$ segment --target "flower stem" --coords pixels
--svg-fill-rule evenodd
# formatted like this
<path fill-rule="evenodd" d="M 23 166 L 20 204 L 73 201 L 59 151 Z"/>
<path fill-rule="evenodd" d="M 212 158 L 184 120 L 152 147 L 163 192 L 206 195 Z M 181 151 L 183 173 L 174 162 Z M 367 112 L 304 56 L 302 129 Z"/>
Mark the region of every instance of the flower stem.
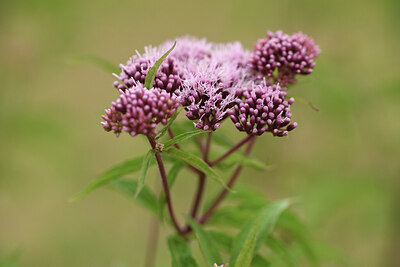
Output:
<path fill-rule="evenodd" d="M 147 137 L 151 145 L 152 149 L 154 149 L 155 151 L 155 156 L 158 167 L 163 189 L 164 190 L 165 198 L 167 205 L 168 211 L 171 218 L 171 220 L 174 226 L 179 234 L 182 234 L 182 231 L 178 223 L 174 213 L 168 184 L 166 172 L 160 152 L 156 150 L 156 146 L 156 142 L 153 136 L 149 135 L 147 135 Z"/>
<path fill-rule="evenodd" d="M 225 197 L 228 192 L 228 189 L 224 188 L 218 197 L 212 205 L 204 214 L 198 221 L 200 224 L 204 224 L 208 218 L 212 215 L 217 208 Z M 239 165 L 235 170 L 228 182 L 227 186 L 230 190 L 238 177 L 243 167 L 242 165 Z M 255 141 L 255 136 L 253 135 L 250 136 L 248 140 L 245 142 L 250 141 L 250 142 L 247 146 L 245 151 L 245 155 L 248 155 L 251 151 Z"/>
<path fill-rule="evenodd" d="M 243 145 L 246 143 L 251 140 L 255 140 L 253 139 L 254 135 L 247 135 L 247 136 L 230 149 L 224 154 L 217 159 L 208 164 L 211 166 L 212 166 L 220 162 L 230 155 L 238 149 Z"/>

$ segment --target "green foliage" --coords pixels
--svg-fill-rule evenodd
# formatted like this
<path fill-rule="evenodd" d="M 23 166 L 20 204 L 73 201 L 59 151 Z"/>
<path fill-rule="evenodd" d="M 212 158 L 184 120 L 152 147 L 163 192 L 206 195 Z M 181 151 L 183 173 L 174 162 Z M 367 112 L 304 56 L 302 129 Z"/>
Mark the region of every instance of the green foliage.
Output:
<path fill-rule="evenodd" d="M 215 242 L 225 251 L 228 252 L 231 250 L 231 246 L 233 239 L 229 234 L 223 232 L 215 231 L 208 231 L 208 232 L 214 241 Z"/>
<path fill-rule="evenodd" d="M 260 224 L 261 218 L 254 223 L 249 231 L 245 237 L 243 244 L 237 257 L 237 259 L 233 258 L 232 257 L 233 261 L 231 259 L 231 265 L 237 267 L 249 267 L 252 261 L 254 252 L 256 246 L 258 233 L 259 231 Z"/>
<path fill-rule="evenodd" d="M 137 171 L 141 169 L 144 156 L 140 156 L 123 162 L 109 169 L 100 175 L 98 179 L 90 184 L 85 190 L 77 194 L 70 198 L 70 202 L 75 201 L 87 195 L 96 189 L 105 185 L 123 176 L 124 175 L 132 173 Z"/>
<path fill-rule="evenodd" d="M 278 239 L 270 235 L 265 240 L 265 244 L 270 248 L 285 262 L 287 266 L 292 267 L 297 267 L 294 257 L 288 247 L 288 246 Z"/>
<path fill-rule="evenodd" d="M 223 262 L 218 250 L 214 244 L 211 235 L 205 231 L 201 225 L 200 225 L 190 217 L 186 216 L 185 218 L 195 233 L 199 242 L 201 249 L 209 265 L 212 265 L 213 263 L 222 264 Z"/>
<path fill-rule="evenodd" d="M 111 186 L 116 190 L 125 194 L 129 197 L 133 199 L 144 207 L 152 212 L 158 216 L 159 210 L 158 201 L 154 194 L 148 187 L 144 186 L 143 187 L 140 194 L 136 197 L 135 196 L 138 186 L 138 182 L 135 180 L 122 179 L 118 179 L 111 182 Z"/>
<path fill-rule="evenodd" d="M 167 242 L 168 242 L 168 246 L 171 256 L 172 262 L 171 266 L 174 267 L 196 267 L 198 266 L 193 258 L 191 254 L 191 250 L 189 244 L 177 236 L 169 236 Z"/>
<path fill-rule="evenodd" d="M 150 162 L 154 154 L 154 150 L 150 149 L 152 150 L 149 150 L 145 157 L 144 157 L 141 168 L 141 175 L 139 179 L 139 184 L 138 182 L 137 190 L 135 194 L 135 199 L 139 195 L 144 185 L 146 176 L 147 176 L 147 172 L 150 164 Z"/>
<path fill-rule="evenodd" d="M 151 67 L 146 76 L 144 87 L 148 89 L 151 89 L 157 72 L 162 63 L 169 54 L 174 48 L 176 46 L 176 42 L 174 42 L 173 46 L 159 59 L 155 62 L 155 64 Z"/>
<path fill-rule="evenodd" d="M 207 175 L 207 176 L 216 181 L 226 188 L 228 188 L 225 183 L 217 173 L 206 163 L 201 159 L 198 157 L 194 155 L 172 147 L 168 149 L 163 152 L 170 156 L 181 160 L 193 166 Z"/>
<path fill-rule="evenodd" d="M 256 242 L 254 249 L 256 253 L 264 239 L 268 237 L 281 213 L 289 206 L 290 202 L 289 200 L 284 200 L 272 204 L 268 204 L 257 213 L 256 216 L 246 223 L 241 229 L 239 233 L 235 239 L 233 243 L 231 258 L 230 263 L 233 267 L 242 247 L 246 240 L 246 239 L 256 223 L 256 222 L 260 225 L 256 228 L 258 228 L 258 232 L 259 238 Z"/>
<path fill-rule="evenodd" d="M 155 139 L 157 140 L 161 138 L 161 137 L 165 135 L 165 134 L 171 126 L 174 121 L 175 121 L 181 110 L 179 109 L 177 109 L 173 115 L 170 118 L 167 123 L 159 132 L 156 136 Z"/>
<path fill-rule="evenodd" d="M 207 133 L 203 130 L 196 130 L 194 131 L 186 132 L 176 136 L 173 138 L 169 140 L 164 143 L 164 149 L 167 149 L 171 147 L 175 144 L 183 141 L 197 135 Z"/>

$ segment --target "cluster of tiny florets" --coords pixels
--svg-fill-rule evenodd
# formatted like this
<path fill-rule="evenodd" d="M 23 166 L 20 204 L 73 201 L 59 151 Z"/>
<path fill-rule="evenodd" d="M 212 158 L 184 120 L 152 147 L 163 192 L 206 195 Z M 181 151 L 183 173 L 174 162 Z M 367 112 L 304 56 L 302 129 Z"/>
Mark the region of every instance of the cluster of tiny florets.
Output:
<path fill-rule="evenodd" d="M 126 65 L 120 64 L 121 73 L 115 77 L 117 77 L 119 81 L 115 81 L 114 85 L 117 89 L 124 90 L 133 86 L 138 83 L 143 84 L 145 83 L 146 76 L 151 67 L 152 67 L 158 58 L 162 56 L 162 53 L 160 49 L 151 47 L 146 47 L 143 55 L 138 54 L 130 58 Z M 161 89 L 173 94 L 181 86 L 181 81 L 174 58 L 170 57 L 163 61 L 157 72 L 152 87 Z"/>
<path fill-rule="evenodd" d="M 261 135 L 265 132 L 270 132 L 275 136 L 285 136 L 297 126 L 297 122 L 291 123 L 291 119 L 292 115 L 290 111 L 290 106 L 295 100 L 292 98 L 285 100 L 287 93 L 281 90 L 280 85 L 269 86 L 264 82 L 258 85 L 254 84 L 246 90 L 238 90 L 237 93 L 238 98 L 233 109 L 229 111 L 230 117 L 236 127 L 239 131 L 243 131 L 249 134 Z"/>
<path fill-rule="evenodd" d="M 260 77 L 264 77 L 271 83 L 280 83 L 283 87 L 296 82 L 296 75 L 306 75 L 311 73 L 316 63 L 315 63 L 314 59 L 319 55 L 320 51 L 318 47 L 314 43 L 312 39 L 300 32 L 292 35 L 288 35 L 279 30 L 275 33 L 269 31 L 266 38 L 260 39 L 256 42 L 251 58 L 250 63 L 252 68 Z"/>
<path fill-rule="evenodd" d="M 158 123 L 166 124 L 168 119 L 175 111 L 180 103 L 185 110 L 187 118 L 193 121 L 195 128 L 213 132 L 220 127 L 223 120 L 230 117 L 238 130 L 248 133 L 259 135 L 269 131 L 275 136 L 284 136 L 296 127 L 298 123 L 291 123 L 290 107 L 294 100 L 293 98 L 286 100 L 286 86 L 296 82 L 296 75 L 311 73 L 315 65 L 315 58 L 319 55 L 320 51 L 311 38 L 300 32 L 289 36 L 278 30 L 276 33 L 268 32 L 267 37 L 257 41 L 252 52 L 243 48 L 240 42 L 235 42 L 222 44 L 209 42 L 205 39 L 200 39 L 188 36 L 177 38 L 175 47 L 157 70 L 151 90 L 147 90 L 144 85 L 149 70 L 162 55 L 172 47 L 174 41 L 167 41 L 156 47 L 146 46 L 143 54 L 136 52 L 125 65 L 120 64 L 121 74 L 113 74 L 118 80 L 114 82 L 114 86 L 119 89 L 120 97 L 105 113 L 102 124 L 106 131 L 112 131 L 118 136 L 123 130 L 133 136 L 140 134 L 148 135 L 156 133 L 156 127 Z"/>
<path fill-rule="evenodd" d="M 166 124 L 168 119 L 171 117 L 178 107 L 179 103 L 175 96 L 172 96 L 164 90 L 156 89 L 156 88 L 148 90 L 140 84 L 138 84 L 127 90 L 120 90 L 120 97 L 117 101 L 113 102 L 111 108 L 106 110 L 106 115 L 103 115 L 104 122 L 102 122 L 103 128 L 107 131 L 113 131 L 118 135 L 122 130 L 133 136 L 140 134 L 147 135 L 152 134 L 156 134 L 156 127 L 159 123 Z"/>
<path fill-rule="evenodd" d="M 199 59 L 194 58 L 187 61 L 187 66 L 182 73 L 182 87 L 179 95 L 181 104 L 186 110 L 186 116 L 191 120 L 195 121 L 195 128 L 214 131 L 220 127 L 220 123 L 227 117 L 227 112 L 232 106 L 235 100 L 235 94 L 236 88 L 243 86 L 247 78 L 246 63 L 248 59 L 249 52 L 243 49 L 239 43 L 230 43 L 226 44 L 214 44 L 211 46 L 207 56 Z"/>

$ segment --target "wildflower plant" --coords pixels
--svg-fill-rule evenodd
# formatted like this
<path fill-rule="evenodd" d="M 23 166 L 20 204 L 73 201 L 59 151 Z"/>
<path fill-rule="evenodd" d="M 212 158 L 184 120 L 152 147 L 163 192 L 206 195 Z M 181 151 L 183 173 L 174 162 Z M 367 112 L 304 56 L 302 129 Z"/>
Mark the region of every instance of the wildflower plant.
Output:
<path fill-rule="evenodd" d="M 253 51 L 245 50 L 239 42 L 219 44 L 188 36 L 177 38 L 176 42 L 168 41 L 158 46 L 146 46 L 143 53 L 132 56 L 125 65 L 120 64 L 120 73 L 113 74 L 116 78 L 117 98 L 102 116 L 102 127 L 117 136 L 126 133 L 133 137 L 137 135 L 145 136 L 149 144 L 149 150 L 145 155 L 128 160 L 106 171 L 82 192 L 72 198 L 77 199 L 102 186 L 108 185 L 130 196 L 152 212 L 162 222 L 171 226 L 174 233 L 166 240 L 171 254 L 172 266 L 201 266 L 191 253 L 191 241 L 197 239 L 208 266 L 267 266 L 278 262 L 297 267 L 300 262 L 310 261 L 312 265 L 318 264 L 305 226 L 296 214 L 288 209 L 294 200 L 287 199 L 271 203 L 258 193 L 247 189 L 233 187 L 245 166 L 266 170 L 267 166 L 261 161 L 249 157 L 256 140 L 263 138 L 278 138 L 288 136 L 298 126 L 292 117 L 291 107 L 296 100 L 287 94 L 287 86 L 296 84 L 297 76 L 311 73 L 320 50 L 309 37 L 301 33 L 289 35 L 279 31 L 275 33 L 268 32 L 267 37 L 256 42 Z M 179 221 L 170 190 L 183 168 L 188 168 L 193 174 L 197 187 L 189 210 L 183 213 L 185 221 Z M 147 170 L 155 163 L 158 169 L 163 192 L 157 196 L 146 183 Z M 223 126 L 230 123 L 243 134 L 243 139 L 235 144 L 220 131 Z M 205 183 L 210 179 L 217 182 L 216 186 L 220 186 L 220 192 L 214 197 L 204 202 Z M 140 171 L 138 180 L 127 179 L 123 176 Z M 146 265 L 152 267 L 155 255 L 149 254 Z M 184 115 L 188 121 L 177 119 L 181 110 Z M 223 206 L 223 201 L 232 204 Z M 185 140 L 193 141 L 190 146 Z"/>

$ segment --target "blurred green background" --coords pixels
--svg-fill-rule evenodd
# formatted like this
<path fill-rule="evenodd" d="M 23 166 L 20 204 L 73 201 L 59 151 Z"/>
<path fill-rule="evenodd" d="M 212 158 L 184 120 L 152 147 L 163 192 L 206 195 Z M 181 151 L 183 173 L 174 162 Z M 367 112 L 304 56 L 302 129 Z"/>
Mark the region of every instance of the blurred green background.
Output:
<path fill-rule="evenodd" d="M 260 138 L 253 154 L 274 166 L 268 173 L 246 169 L 240 181 L 241 185 L 257 188 L 273 200 L 294 196 L 300 197 L 301 201 L 297 208 L 307 221 L 316 240 L 321 243 L 324 266 L 400 266 L 400 121 L 400 78 L 399 74 L 400 2 L 395 0 L 320 1 L 316 0 L 294 1 L 236 1 L 155 1 L 1 0 L 0 8 L 0 259 L 16 257 L 20 266 L 142 266 L 150 214 L 132 201 L 110 190 L 100 189 L 78 203 L 67 203 L 68 197 L 81 190 L 100 173 L 114 164 L 136 155 L 148 147 L 144 139 L 123 135 L 118 139 L 102 130 L 100 123 L 102 111 L 118 96 L 112 86 L 113 77 L 91 65 L 71 64 L 71 58 L 77 55 L 96 55 L 117 63 L 125 63 L 129 56 L 149 44 L 157 45 L 167 39 L 188 34 L 207 38 L 214 42 L 240 41 L 248 48 L 269 29 L 291 33 L 300 30 L 313 37 L 322 50 L 313 74 L 300 80 L 292 93 L 311 101 L 321 109 L 319 113 L 300 103 L 296 103 L 293 114 L 300 126 L 287 138 L 274 138 L 268 134 Z M 196 178 L 183 174 L 172 193 L 180 214 L 187 210 L 187 200 L 195 186 Z M 162 239 L 159 248 L 158 266 L 169 266 L 169 256 Z M 148 180 L 149 185 L 158 182 L 153 174 Z M 218 190 L 216 183 L 208 183 L 210 190 Z M 234 132 L 232 139 L 239 140 L 241 134 Z M 170 233 L 164 227 L 161 235 Z M 225 131 L 230 129 L 226 121 Z"/>

